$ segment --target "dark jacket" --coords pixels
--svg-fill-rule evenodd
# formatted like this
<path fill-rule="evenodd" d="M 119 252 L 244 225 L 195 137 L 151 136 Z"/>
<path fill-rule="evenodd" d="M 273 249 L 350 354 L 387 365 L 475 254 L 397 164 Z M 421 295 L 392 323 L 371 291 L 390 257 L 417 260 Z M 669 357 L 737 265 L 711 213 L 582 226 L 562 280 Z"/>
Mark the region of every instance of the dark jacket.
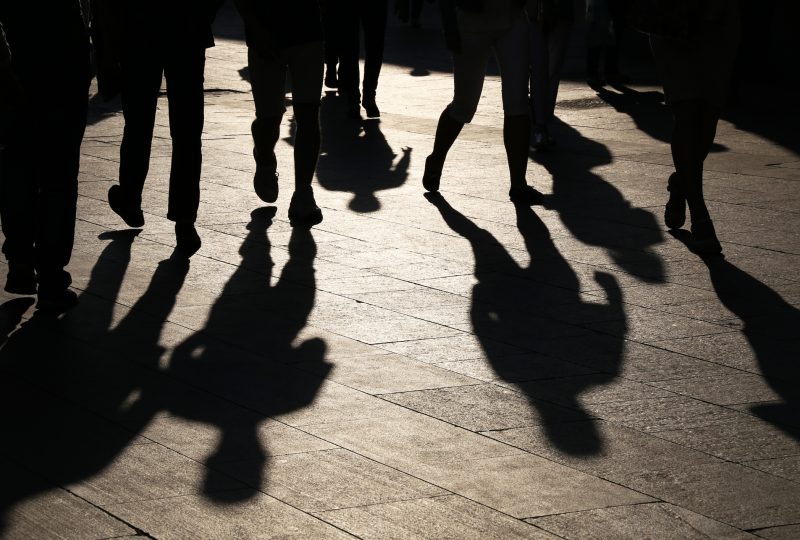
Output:
<path fill-rule="evenodd" d="M 324 41 L 319 0 L 289 0 L 285 1 L 271 0 L 236 0 L 236 4 L 245 22 L 246 35 L 248 46 L 259 46 L 263 45 L 270 48 L 273 52 L 290 47 L 307 43 Z"/>

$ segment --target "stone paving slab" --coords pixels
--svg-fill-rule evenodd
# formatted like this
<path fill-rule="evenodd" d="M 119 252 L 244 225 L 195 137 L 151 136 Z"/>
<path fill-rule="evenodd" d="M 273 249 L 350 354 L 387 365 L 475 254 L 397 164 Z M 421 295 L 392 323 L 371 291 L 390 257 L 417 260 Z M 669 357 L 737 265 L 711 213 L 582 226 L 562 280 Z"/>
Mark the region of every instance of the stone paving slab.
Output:
<path fill-rule="evenodd" d="M 726 255 L 725 261 L 702 261 L 664 228 L 662 216 L 671 161 L 668 144 L 670 121 L 658 87 L 647 83 L 595 92 L 576 79 L 562 82 L 553 133 L 559 144 L 551 154 L 532 153 L 527 178 L 545 194 L 545 205 L 521 212 L 508 202 L 499 77 L 491 65 L 478 112 L 454 145 L 444 170 L 440 199 L 423 197 L 421 178 L 439 115 L 452 96 L 451 66 L 430 8 L 420 32 L 391 23 L 378 97 L 380 120 L 346 121 L 342 99 L 328 90 L 322 98 L 323 147 L 313 189 L 326 219 L 308 232 L 290 227 L 286 213 L 291 194 L 293 135 L 290 104 L 276 150 L 282 187 L 276 204 L 264 207 L 252 190 L 251 98 L 241 23 L 228 4 L 217 19 L 217 46 L 208 51 L 202 192 L 198 228 L 204 245 L 187 265 L 173 260 L 174 225 L 165 218 L 171 153 L 166 98 L 160 98 L 150 171 L 144 195 L 145 228 L 131 233 L 107 207 L 106 191 L 117 180 L 123 122 L 118 102 L 106 103 L 93 94 L 82 153 L 75 251 L 70 267 L 81 304 L 57 322 L 36 317 L 32 301 L 0 291 L 0 474 L 0 537 L 284 538 L 796 538 L 800 524 L 800 408 L 797 329 L 800 325 L 800 163 L 790 111 L 771 117 L 782 90 L 737 114 L 726 114 L 707 165 L 705 191 Z M 568 56 L 580 64 L 580 40 L 575 39 Z"/>

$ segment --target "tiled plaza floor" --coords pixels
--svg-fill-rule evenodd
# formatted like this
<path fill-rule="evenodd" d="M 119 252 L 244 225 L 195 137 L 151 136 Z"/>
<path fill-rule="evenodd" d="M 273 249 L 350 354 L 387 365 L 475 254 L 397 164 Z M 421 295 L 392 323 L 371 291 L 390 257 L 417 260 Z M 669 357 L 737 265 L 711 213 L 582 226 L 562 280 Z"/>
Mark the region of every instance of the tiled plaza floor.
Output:
<path fill-rule="evenodd" d="M 781 119 L 754 114 L 723 120 L 707 169 L 706 194 L 727 258 L 705 263 L 665 229 L 662 214 L 670 168 L 668 113 L 652 87 L 596 93 L 580 83 L 565 81 L 558 106 L 557 149 L 530 161 L 529 180 L 547 195 L 545 206 L 517 210 L 508 200 L 498 76 L 489 76 L 477 118 L 462 134 L 446 162 L 440 198 L 425 199 L 420 180 L 439 114 L 453 87 L 441 41 L 434 30 L 391 29 L 380 91 L 381 120 L 348 121 L 336 95 L 325 94 L 322 104 L 323 147 L 314 188 L 325 220 L 309 232 L 291 228 L 286 217 L 293 173 L 289 110 L 277 151 L 282 182 L 279 202 L 265 208 L 253 192 L 250 132 L 253 106 L 245 71 L 246 50 L 232 13 L 222 13 L 217 47 L 208 52 L 203 176 L 199 228 L 204 247 L 186 264 L 170 258 L 175 240 L 166 210 L 170 147 L 165 98 L 161 100 L 141 232 L 127 230 L 106 203 L 106 192 L 117 177 L 122 118 L 115 106 L 94 98 L 83 148 L 77 236 L 71 270 L 81 304 L 58 322 L 36 320 L 31 300 L 0 294 L 5 343 L 0 351 L 0 536 L 11 538 L 349 538 L 753 538 L 800 538 L 800 335 L 800 160 L 796 136 L 775 128 Z"/>

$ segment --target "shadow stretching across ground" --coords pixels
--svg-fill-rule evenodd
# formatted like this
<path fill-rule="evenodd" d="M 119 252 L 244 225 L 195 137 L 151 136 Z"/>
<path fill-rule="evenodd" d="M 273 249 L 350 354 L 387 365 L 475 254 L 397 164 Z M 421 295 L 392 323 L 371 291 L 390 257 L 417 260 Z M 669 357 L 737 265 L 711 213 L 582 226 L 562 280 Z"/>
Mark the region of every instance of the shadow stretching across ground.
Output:
<path fill-rule="evenodd" d="M 662 259 L 650 248 L 664 241 L 656 218 L 646 210 L 632 206 L 619 189 L 594 172 L 593 168 L 612 163 L 613 157 L 609 149 L 602 143 L 585 138 L 574 128 L 557 120 L 558 150 L 549 152 L 536 152 L 532 154 L 533 159 L 545 168 L 552 177 L 552 195 L 545 197 L 544 207 L 556 210 L 560 218 L 574 238 L 585 244 L 606 249 L 614 262 L 623 270 L 649 282 L 659 283 L 664 281 L 665 270 Z"/>
<path fill-rule="evenodd" d="M 479 282 L 473 287 L 470 312 L 473 330 L 494 370 L 501 378 L 523 392 L 541 419 L 543 429 L 552 443 L 562 451 L 576 455 L 592 455 L 602 451 L 603 445 L 596 424 L 580 403 L 580 394 L 592 387 L 608 383 L 620 372 L 625 340 L 600 334 L 569 324 L 574 320 L 589 321 L 604 320 L 617 321 L 622 329 L 626 327 L 621 291 L 614 277 L 608 273 L 596 272 L 594 278 L 607 294 L 607 303 L 584 303 L 580 296 L 578 278 L 554 245 L 547 228 L 530 207 L 516 206 L 517 226 L 532 260 L 527 268 L 520 267 L 497 239 L 456 210 L 439 194 L 427 194 L 427 198 L 438 210 L 446 223 L 452 230 L 469 241 L 475 257 L 475 276 Z M 530 357 L 511 358 L 498 352 L 499 342 L 533 351 L 543 350 L 551 357 L 553 366 L 541 366 L 551 372 L 554 366 L 568 367 L 562 358 L 572 355 L 571 335 L 586 349 L 603 348 L 603 365 L 588 375 L 586 370 L 574 370 L 581 376 L 570 376 L 569 369 L 554 382 L 558 389 L 556 393 L 542 392 L 541 381 L 525 382 L 541 378 L 530 372 Z M 574 422 L 569 430 L 561 429 L 566 421 Z M 530 377 L 520 377 L 519 373 L 528 371 Z M 556 280 L 560 287 L 551 286 Z"/>
<path fill-rule="evenodd" d="M 310 230 L 294 227 L 289 245 L 289 258 L 275 286 L 270 284 L 273 265 L 266 233 L 275 208 L 262 208 L 253 212 L 248 235 L 241 247 L 242 261 L 213 306 L 204 328 L 187 338 L 168 357 L 160 343 L 162 331 L 187 277 L 189 261 L 175 257 L 160 262 L 145 292 L 116 324 L 114 315 L 137 231 L 105 232 L 100 238 L 111 240 L 95 264 L 87 287 L 75 309 L 58 320 L 35 315 L 9 336 L 0 353 L 0 404 L 5 435 L 0 457 L 13 468 L 0 497 L 0 533 L 5 528 L 8 512 L 25 499 L 60 486 L 101 505 L 119 502 L 120 493 L 96 491 L 93 478 L 124 456 L 146 447 L 169 453 L 159 431 L 147 429 L 166 416 L 214 426 L 220 437 L 206 442 L 217 447 L 207 453 L 202 493 L 213 501 L 225 503 L 247 499 L 263 487 L 267 463 L 259 426 L 269 417 L 303 408 L 312 402 L 331 366 L 325 360 L 326 344 L 318 338 L 293 345 L 313 308 L 315 295 L 314 268 L 316 249 Z M 31 301 L 15 299 L 0 306 L 5 335 L 12 330 Z M 158 475 L 158 471 L 139 471 L 146 475 Z M 164 482 L 151 478 L 141 483 Z M 313 375 L 298 367 L 316 370 Z"/>

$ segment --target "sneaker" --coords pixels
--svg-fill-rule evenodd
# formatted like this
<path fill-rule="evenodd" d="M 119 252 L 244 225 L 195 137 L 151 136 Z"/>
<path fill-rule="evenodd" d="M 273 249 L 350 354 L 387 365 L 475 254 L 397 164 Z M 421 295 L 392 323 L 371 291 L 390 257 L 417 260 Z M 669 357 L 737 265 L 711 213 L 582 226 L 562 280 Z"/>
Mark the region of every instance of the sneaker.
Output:
<path fill-rule="evenodd" d="M 144 224 L 144 217 L 140 206 L 132 203 L 126 199 L 124 193 L 120 185 L 112 185 L 108 192 L 108 200 L 110 208 L 118 215 L 119 215 L 128 226 L 134 228 L 141 228 Z"/>
<path fill-rule="evenodd" d="M 38 310 L 46 314 L 57 315 L 65 312 L 78 304 L 78 297 L 76 293 L 68 288 L 57 292 L 51 292 L 44 294 L 40 291 L 36 306 Z"/>
<path fill-rule="evenodd" d="M 313 191 L 309 186 L 309 188 L 295 191 L 291 200 L 288 215 L 290 222 L 293 226 L 312 226 L 318 224 L 324 219 L 321 210 L 317 205 L 314 198 Z"/>
<path fill-rule="evenodd" d="M 529 206 L 542 204 L 544 201 L 544 195 L 540 192 L 531 186 L 527 185 L 520 187 L 514 186 L 509 190 L 509 199 L 516 204 L 521 204 Z"/>
<path fill-rule="evenodd" d="M 196 230 L 193 222 L 175 222 L 176 249 L 182 256 L 189 257 L 198 251 L 201 246 L 201 240 Z"/>
<path fill-rule="evenodd" d="M 7 279 L 5 287 L 5 291 L 13 294 L 28 295 L 36 294 L 37 290 L 37 283 L 35 270 L 32 264 L 15 262 L 8 262 L 8 268 Z"/>

